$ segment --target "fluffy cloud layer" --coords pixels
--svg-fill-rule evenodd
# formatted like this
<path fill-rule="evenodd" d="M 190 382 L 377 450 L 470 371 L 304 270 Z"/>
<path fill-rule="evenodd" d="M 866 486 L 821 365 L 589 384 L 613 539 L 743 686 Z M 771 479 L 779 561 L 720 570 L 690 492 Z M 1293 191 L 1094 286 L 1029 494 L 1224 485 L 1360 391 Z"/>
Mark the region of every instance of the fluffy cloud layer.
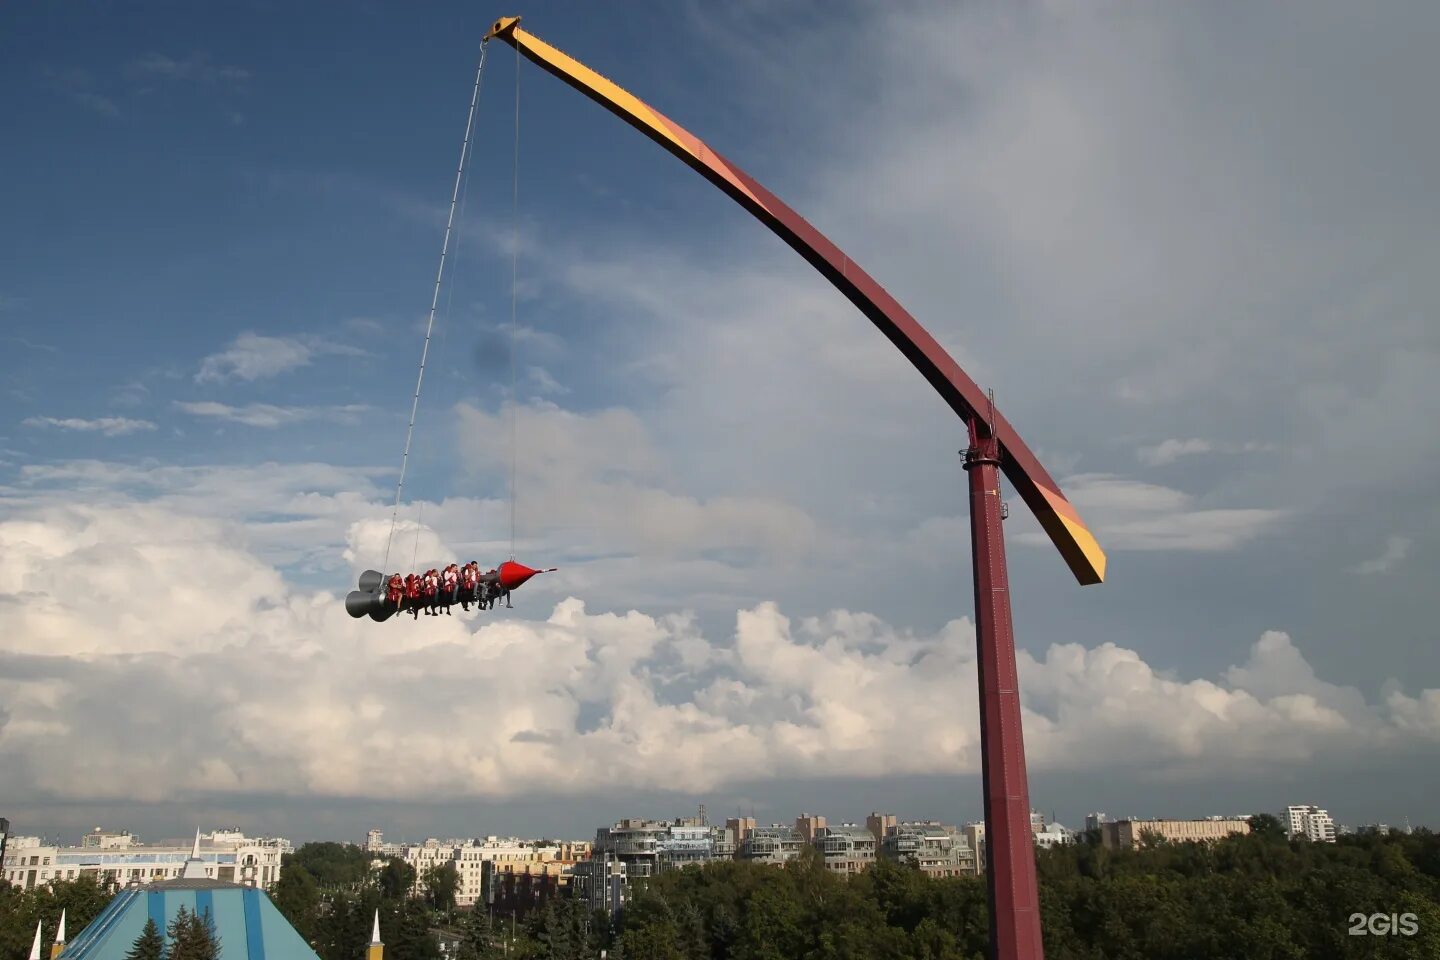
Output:
<path fill-rule="evenodd" d="M 0 523 L 0 753 L 13 799 L 156 800 L 173 797 L 244 794 L 426 798 L 580 792 L 602 787 L 711 789 L 723 784 L 775 777 L 953 774 L 977 769 L 976 677 L 971 626 L 961 619 L 930 635 L 901 631 L 871 615 L 842 611 L 791 621 L 771 602 L 738 611 L 732 636 L 704 636 L 689 615 L 593 614 L 576 598 L 561 600 L 544 620 L 457 617 L 379 624 L 349 620 L 331 593 L 298 591 L 239 541 L 234 525 L 150 504 L 44 505 Z M 1056 644 L 1039 660 L 1021 655 L 1028 750 L 1037 769 L 1142 764 L 1173 776 L 1318 763 L 1440 741 L 1440 689 L 1411 696 L 1395 685 L 1380 704 L 1316 677 L 1288 635 L 1267 632 L 1243 663 L 1216 680 L 1175 680 L 1123 647 Z"/>

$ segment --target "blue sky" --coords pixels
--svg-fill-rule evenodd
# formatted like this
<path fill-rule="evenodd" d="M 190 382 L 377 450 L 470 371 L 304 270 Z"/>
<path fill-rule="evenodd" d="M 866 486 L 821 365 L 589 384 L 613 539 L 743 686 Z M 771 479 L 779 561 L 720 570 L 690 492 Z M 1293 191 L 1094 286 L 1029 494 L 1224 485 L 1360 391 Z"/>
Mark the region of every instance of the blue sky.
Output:
<path fill-rule="evenodd" d="M 876 332 L 780 242 L 654 145 L 531 65 L 520 68 L 518 347 L 519 558 L 561 568 L 497 621 L 375 628 L 345 621 L 337 600 L 380 557 L 479 42 L 494 11 L 466 5 L 310 5 L 13 6 L 0 47 L 0 200 L 7 253 L 0 261 L 0 571 L 0 658 L 0 759 L 33 774 L 0 798 L 42 832 L 119 816 L 138 824 L 210 816 L 338 834 L 390 816 L 409 831 L 580 832 L 611 816 L 747 804 L 781 820 L 830 796 L 853 819 L 877 805 L 957 819 L 980 812 L 972 712 L 935 709 L 924 672 L 946 663 L 963 698 L 969 585 L 961 426 Z M 1111 551 L 1110 583 L 1080 590 L 1018 503 L 1009 531 L 1037 803 L 1074 822 L 1094 807 L 1187 815 L 1315 801 L 1352 820 L 1427 816 L 1440 711 L 1430 584 L 1435 578 L 1437 381 L 1435 139 L 1422 5 L 1355 17 L 1343 3 L 1296 11 L 900 5 L 886 10 L 796 2 L 773 4 L 536 5 L 525 25 L 665 111 L 787 200 L 878 277 L 997 398 Z M 422 398 L 400 540 L 427 559 L 500 560 L 509 552 L 509 340 L 515 55 L 490 48 L 464 208 Z M 167 757 L 94 777 L 190 709 L 212 718 Z M 87 742 L 96 698 L 119 683 L 149 689 L 170 714 L 101 710 L 113 732 Z M 54 583 L 89 563 L 123 570 L 83 597 Z M 434 757 L 428 808 L 410 792 L 409 757 Z M 244 730 L 301 700 L 311 704 L 258 743 Z M 898 737 L 932 758 L 873 763 Z M 622 756 L 650 736 L 665 744 L 650 766 Z M 134 580 L 166 583 L 156 603 L 133 604 Z M 1360 769 L 1394 781 L 1385 798 L 1356 783 Z"/>

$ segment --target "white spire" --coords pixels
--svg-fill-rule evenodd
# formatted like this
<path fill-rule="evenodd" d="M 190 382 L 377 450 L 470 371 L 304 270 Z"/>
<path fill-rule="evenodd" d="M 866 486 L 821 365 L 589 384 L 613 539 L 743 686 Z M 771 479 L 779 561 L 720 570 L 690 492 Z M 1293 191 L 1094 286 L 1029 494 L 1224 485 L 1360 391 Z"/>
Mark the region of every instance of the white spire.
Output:
<path fill-rule="evenodd" d="M 62 914 L 59 923 L 56 939 L 56 944 L 64 944 L 66 940 L 65 924 L 66 918 L 66 910 L 62 908 Z"/>
<path fill-rule="evenodd" d="M 204 862 L 200 855 L 200 832 L 198 828 L 191 854 L 183 866 L 180 879 L 206 879 L 206 874 Z"/>
<path fill-rule="evenodd" d="M 374 920 L 371 944 L 376 945 L 381 944 L 379 924 L 379 919 L 378 908 L 374 915 Z"/>
<path fill-rule="evenodd" d="M 37 922 L 36 932 L 29 956 L 29 960 L 40 960 L 42 939 L 41 923 Z"/>

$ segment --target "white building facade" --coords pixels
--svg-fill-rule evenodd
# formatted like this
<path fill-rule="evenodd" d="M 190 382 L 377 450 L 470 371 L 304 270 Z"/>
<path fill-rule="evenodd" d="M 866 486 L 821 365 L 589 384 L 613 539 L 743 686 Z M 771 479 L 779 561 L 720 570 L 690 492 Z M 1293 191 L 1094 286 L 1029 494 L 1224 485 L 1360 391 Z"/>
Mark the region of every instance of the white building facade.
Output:
<path fill-rule="evenodd" d="M 585 842 L 558 842 L 489 836 L 482 839 L 440 841 L 432 838 L 420 844 L 401 844 L 395 854 L 416 870 L 416 885 L 418 889 L 429 871 L 453 864 L 458 875 L 457 906 L 471 906 L 485 894 L 485 875 L 491 864 L 500 872 L 524 873 L 528 866 L 554 865 L 544 868 L 549 871 L 571 865 L 589 855 L 590 845 Z"/>
<path fill-rule="evenodd" d="M 1287 807 L 1280 818 L 1290 838 L 1302 837 L 1313 842 L 1335 842 L 1336 836 L 1335 823 L 1327 811 L 1312 805 L 1292 805 Z"/>
<path fill-rule="evenodd" d="M 22 889 L 33 889 L 55 882 L 91 877 L 103 886 L 114 889 L 134 883 L 142 884 L 180 878 L 194 845 L 190 843 L 142 844 L 131 834 L 93 834 L 77 846 L 46 845 L 36 837 L 11 837 L 0 873 L 11 884 Z M 283 855 L 293 850 L 289 841 L 279 838 L 250 839 L 235 831 L 220 831 L 200 837 L 199 854 L 205 877 L 267 889 L 279 880 Z"/>

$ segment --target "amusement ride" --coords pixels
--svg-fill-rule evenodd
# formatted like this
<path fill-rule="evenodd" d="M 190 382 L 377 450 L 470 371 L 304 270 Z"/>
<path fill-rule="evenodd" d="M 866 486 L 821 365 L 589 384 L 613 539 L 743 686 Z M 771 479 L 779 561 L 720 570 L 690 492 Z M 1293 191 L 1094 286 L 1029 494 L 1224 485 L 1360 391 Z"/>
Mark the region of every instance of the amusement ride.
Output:
<path fill-rule="evenodd" d="M 705 178 L 787 243 L 856 306 L 895 345 L 965 424 L 969 442 L 962 454 L 968 478 L 980 704 L 981 758 L 986 836 L 991 957 L 995 960 L 1041 960 L 1043 949 L 1014 642 L 1002 523 L 1008 514 L 998 483 L 1002 472 L 1025 502 L 1080 585 L 1098 584 L 1105 578 L 1106 556 L 1070 502 L 1012 426 L 995 408 L 993 394 L 982 391 L 938 342 L 867 273 L 785 203 L 686 129 L 611 81 L 520 27 L 520 17 L 503 17 L 492 24 L 483 39 L 426 332 L 385 555 L 387 568 L 428 352 L 463 174 L 467 163 L 488 45 L 498 39 L 527 59 L 613 113 Z M 394 598 L 393 576 L 367 569 L 344 603 L 351 616 L 383 621 L 399 612 L 432 602 L 431 596 Z M 541 571 L 514 559 L 514 429 L 512 396 L 511 505 L 512 557 L 481 575 L 468 596 L 458 587 L 449 593 L 451 603 L 503 599 Z M 516 196 L 518 192 L 519 98 L 516 89 Z M 515 268 L 512 262 L 512 339 L 515 313 Z M 446 587 L 442 576 L 435 597 Z"/>

